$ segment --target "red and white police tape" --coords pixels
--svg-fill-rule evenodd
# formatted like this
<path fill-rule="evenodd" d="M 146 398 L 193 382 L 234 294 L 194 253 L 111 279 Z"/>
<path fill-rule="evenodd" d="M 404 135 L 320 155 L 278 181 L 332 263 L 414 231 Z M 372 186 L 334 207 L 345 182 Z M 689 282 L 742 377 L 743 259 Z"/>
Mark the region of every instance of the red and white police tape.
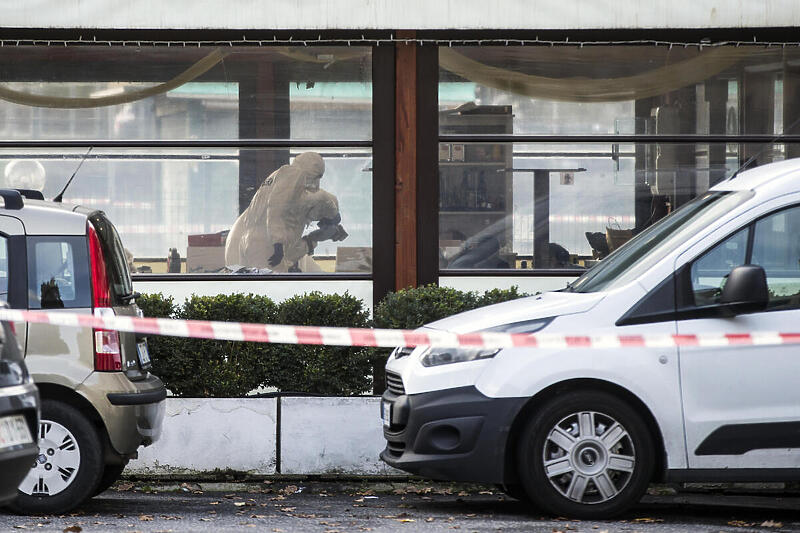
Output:
<path fill-rule="evenodd" d="M 0 321 L 42 323 L 63 326 L 96 328 L 150 334 L 221 340 L 273 343 L 374 347 L 421 346 L 479 348 L 533 347 L 538 348 L 605 348 L 690 346 L 711 347 L 742 345 L 765 345 L 800 344 L 800 332 L 790 333 L 765 331 L 746 334 L 722 334 L 680 335 L 676 334 L 575 336 L 559 334 L 513 334 L 490 332 L 480 332 L 459 334 L 445 331 L 429 330 L 424 331 L 280 325 L 117 316 L 110 313 L 84 314 L 60 311 L 31 311 L 0 308 Z"/>

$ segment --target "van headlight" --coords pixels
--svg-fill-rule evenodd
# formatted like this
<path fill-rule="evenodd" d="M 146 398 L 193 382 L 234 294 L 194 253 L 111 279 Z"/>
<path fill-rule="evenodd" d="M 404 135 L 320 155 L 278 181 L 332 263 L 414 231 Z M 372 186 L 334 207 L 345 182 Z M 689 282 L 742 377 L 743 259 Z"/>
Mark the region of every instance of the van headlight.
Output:
<path fill-rule="evenodd" d="M 438 348 L 434 347 L 428 349 L 422 357 L 422 364 L 426 367 L 438 366 L 448 364 L 472 361 L 494 357 L 501 349 L 465 348 Z"/>
<path fill-rule="evenodd" d="M 433 347 L 426 350 L 421 361 L 424 367 L 428 367 L 493 358 L 501 349 L 469 348 L 441 348 Z M 539 331 L 546 327 L 555 317 L 542 318 L 500 325 L 481 331 L 488 332 L 531 334 Z"/>

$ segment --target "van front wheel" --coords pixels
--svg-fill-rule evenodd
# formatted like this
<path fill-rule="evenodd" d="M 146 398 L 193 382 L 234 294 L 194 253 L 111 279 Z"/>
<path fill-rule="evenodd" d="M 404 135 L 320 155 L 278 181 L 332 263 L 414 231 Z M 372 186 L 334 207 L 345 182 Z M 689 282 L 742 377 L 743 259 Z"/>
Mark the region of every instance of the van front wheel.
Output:
<path fill-rule="evenodd" d="M 653 441 L 645 423 L 635 410 L 618 398 L 605 392 L 582 391 L 564 394 L 549 401 L 530 418 L 519 440 L 517 452 L 519 476 L 532 500 L 553 514 L 578 518 L 607 518 L 620 514 L 638 502 L 648 486 L 653 470 Z"/>

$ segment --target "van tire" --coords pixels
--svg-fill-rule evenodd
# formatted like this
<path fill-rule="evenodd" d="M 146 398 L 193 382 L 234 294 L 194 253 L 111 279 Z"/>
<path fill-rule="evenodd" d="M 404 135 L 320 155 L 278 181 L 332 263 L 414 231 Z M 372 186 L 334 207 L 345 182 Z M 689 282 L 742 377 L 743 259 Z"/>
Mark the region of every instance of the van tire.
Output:
<path fill-rule="evenodd" d="M 64 447 L 64 453 L 70 450 L 70 440 L 74 439 L 75 445 L 71 450 L 76 453 L 70 457 L 76 467 L 71 473 L 73 479 L 64 487 L 64 477 L 73 467 L 69 466 L 59 478 L 50 478 L 57 492 L 51 495 L 27 494 L 20 489 L 17 497 L 9 506 L 13 511 L 24 514 L 62 514 L 80 505 L 92 496 L 101 478 L 103 470 L 103 449 L 95 426 L 75 408 L 70 405 L 50 399 L 43 399 L 41 406 L 41 417 L 39 430 L 40 444 L 40 454 L 54 458 L 52 465 L 46 472 L 65 467 L 57 462 L 63 457 L 58 450 Z M 48 434 L 58 437 L 52 448 L 46 450 L 42 446 L 42 433 L 50 422 Z M 22 483 L 30 493 L 36 484 L 37 470 L 32 470 L 30 475 Z M 45 465 L 41 464 L 35 468 L 44 469 Z M 63 442 L 60 447 L 57 442 Z M 28 486 L 33 479 L 33 485 Z"/>
<path fill-rule="evenodd" d="M 602 391 L 575 391 L 553 398 L 532 414 L 523 431 L 517 447 L 518 475 L 532 501 L 554 515 L 583 519 L 603 519 L 619 515 L 637 503 L 646 490 L 652 476 L 654 465 L 654 447 L 652 437 L 642 418 L 633 408 L 617 397 Z"/>

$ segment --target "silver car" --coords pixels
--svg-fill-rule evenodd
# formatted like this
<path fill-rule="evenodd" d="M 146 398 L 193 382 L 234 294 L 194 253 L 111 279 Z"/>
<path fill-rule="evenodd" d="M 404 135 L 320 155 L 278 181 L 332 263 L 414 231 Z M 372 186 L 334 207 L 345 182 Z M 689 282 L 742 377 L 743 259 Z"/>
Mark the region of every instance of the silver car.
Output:
<path fill-rule="evenodd" d="M 40 453 L 34 466 L 19 486 L 19 495 L 10 506 L 21 513 L 63 513 L 109 487 L 121 474 L 128 461 L 137 455 L 138 447 L 152 443 L 159 437 L 164 414 L 166 390 L 162 382 L 151 373 L 146 340 L 134 334 L 100 329 L 65 327 L 39 323 L 17 323 L 16 327 L 27 365 L 41 395 L 41 420 L 38 432 Z M 8 302 L 11 308 L 103 315 L 140 316 L 122 244 L 115 228 L 103 212 L 78 206 L 45 201 L 35 192 L 25 191 L 25 199 L 17 190 L 0 190 L 6 206 L 0 212 L 0 248 L 6 246 L 9 265 Z"/>

